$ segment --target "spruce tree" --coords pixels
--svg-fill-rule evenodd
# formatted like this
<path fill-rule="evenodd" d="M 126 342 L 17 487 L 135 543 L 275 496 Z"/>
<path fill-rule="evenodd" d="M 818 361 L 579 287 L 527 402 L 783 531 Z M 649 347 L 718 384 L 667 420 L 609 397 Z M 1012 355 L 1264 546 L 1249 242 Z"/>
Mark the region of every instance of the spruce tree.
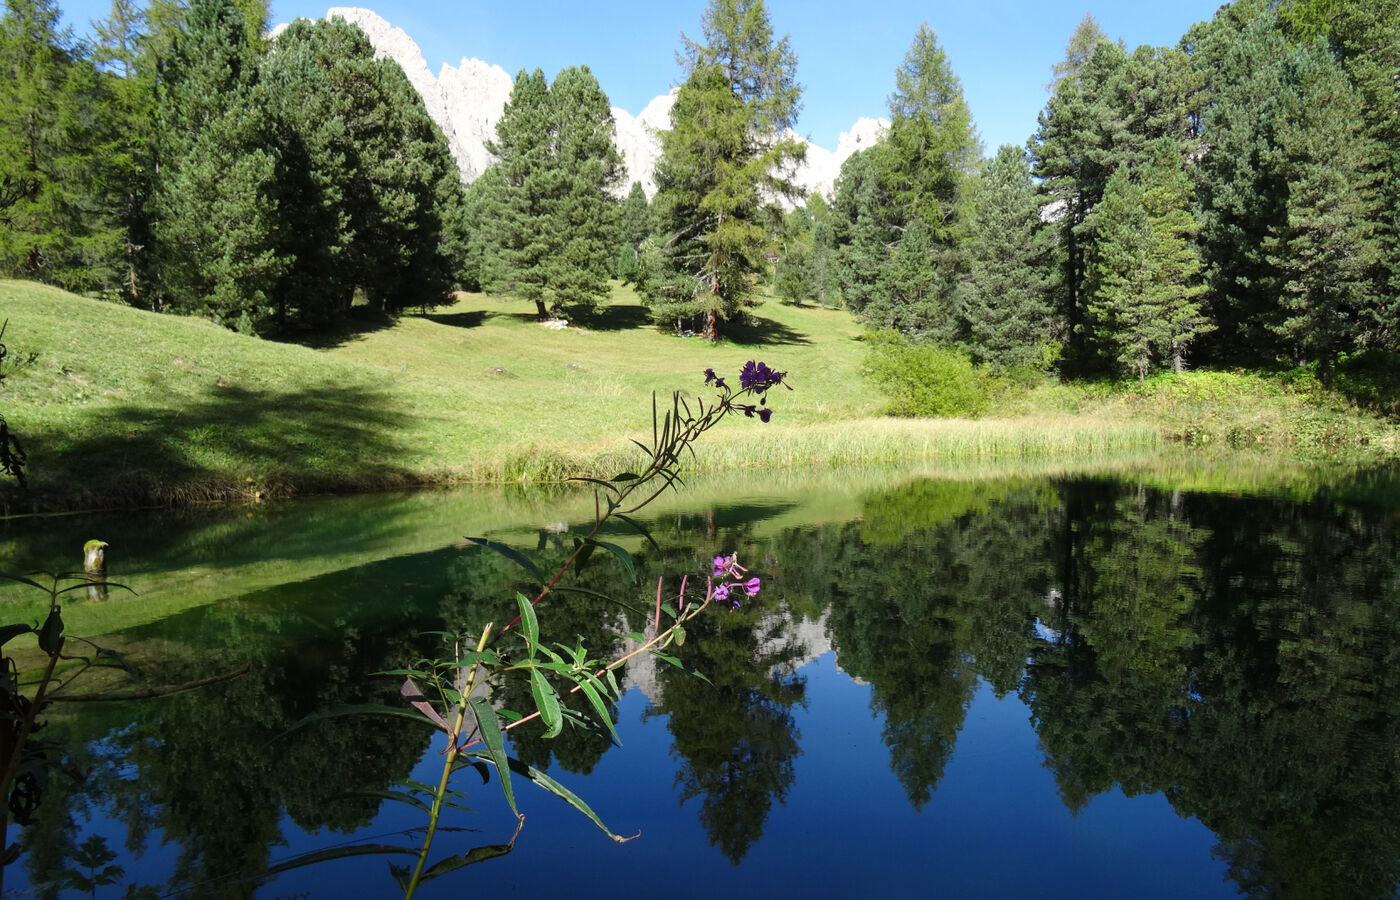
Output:
<path fill-rule="evenodd" d="M 1101 201 L 1092 213 L 1092 223 L 1098 238 L 1089 264 L 1086 282 L 1086 312 L 1101 353 L 1111 360 L 1114 368 L 1135 373 L 1141 380 L 1151 370 L 1156 351 L 1169 337 L 1164 323 L 1144 301 L 1152 278 L 1151 264 L 1152 242 L 1151 227 L 1143 200 L 1143 191 L 1123 164 L 1109 178 Z"/>
<path fill-rule="evenodd" d="M 1375 222 L 1379 213 L 1370 166 L 1378 156 L 1365 134 L 1360 99 L 1327 47 L 1320 39 L 1309 48 L 1296 50 L 1288 59 L 1286 70 L 1292 89 L 1283 96 L 1272 155 L 1288 187 L 1284 219 L 1273 224 L 1263 245 L 1269 263 L 1279 271 L 1281 313 L 1272 326 L 1299 362 L 1316 361 L 1325 381 L 1339 354 L 1363 346 L 1374 331 L 1379 311 L 1374 293 L 1374 268 L 1381 260 Z"/>
<path fill-rule="evenodd" d="M 845 229 L 836 236 L 842 255 L 843 289 L 854 312 L 873 324 L 889 326 L 897 322 L 907 332 L 947 342 L 961 336 L 958 293 L 967 225 L 967 195 L 981 151 L 960 83 L 927 23 L 920 27 L 896 73 L 896 89 L 888 99 L 892 125 L 878 144 L 860 154 L 863 159 L 844 172 L 835 197 L 838 214 L 846 216 Z M 924 270 L 916 280 L 922 287 L 914 294 L 894 287 L 909 282 L 915 256 L 898 250 L 915 221 L 920 242 L 929 239 L 919 264 Z M 902 275 L 895 277 L 884 269 L 899 256 Z"/>
<path fill-rule="evenodd" d="M 711 342 L 719 338 L 719 323 L 758 303 L 753 280 L 767 270 L 767 222 L 773 218 L 773 202 L 780 197 L 796 198 L 801 192 L 793 180 L 793 168 L 804 156 L 804 146 L 781 131 L 793 123 L 800 108 L 800 88 L 795 81 L 796 60 L 786 37 L 775 42 L 766 8 L 760 0 L 713 0 L 701 20 L 706 42 L 685 41 L 682 60 L 689 72 L 671 111 L 671 128 L 661 135 L 662 156 L 657 166 L 659 220 L 665 239 L 661 252 L 664 273 L 647 291 L 654 318 L 664 322 L 700 318 L 701 333 Z"/>
<path fill-rule="evenodd" d="M 1053 319 L 1049 301 L 1051 230 L 1041 221 L 1039 198 L 1032 183 L 1027 156 L 1021 148 L 1003 144 L 996 156 L 985 164 L 974 196 L 967 255 L 969 265 L 964 310 L 973 357 L 997 368 L 1033 365 L 1046 359 L 1054 342 L 1062 337 Z"/>

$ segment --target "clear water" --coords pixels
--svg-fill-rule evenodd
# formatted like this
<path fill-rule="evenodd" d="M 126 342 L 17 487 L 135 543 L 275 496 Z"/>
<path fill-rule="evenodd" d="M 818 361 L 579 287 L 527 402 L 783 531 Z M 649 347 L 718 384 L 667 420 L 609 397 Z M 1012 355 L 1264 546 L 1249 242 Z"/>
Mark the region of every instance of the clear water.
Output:
<path fill-rule="evenodd" d="M 681 896 L 1394 897 L 1400 876 L 1400 511 L 1393 479 L 1385 473 L 1273 496 L 1177 491 L 1167 483 L 1107 478 L 835 478 L 814 490 L 701 487 L 656 509 L 647 522 L 658 547 L 618 533 L 635 557 L 640 584 L 627 585 L 615 561 L 597 559 L 576 582 L 630 604 L 606 609 L 588 595 L 562 596 L 540 616 L 557 640 L 606 648 L 617 630 L 640 630 L 660 577 L 672 588 L 719 552 L 734 552 L 764 578 L 764 592 L 737 611 L 711 610 L 681 651 L 710 683 L 663 664 L 628 664 L 628 690 L 614 712 L 622 747 L 587 732 L 517 735 L 512 751 L 580 793 L 615 832 L 640 837 L 618 845 L 555 798 L 518 786 L 526 823 L 513 852 L 430 883 L 420 896 L 665 893 Z M 111 576 L 140 592 L 72 602 L 64 611 L 70 630 L 128 654 L 148 687 L 250 669 L 240 677 L 150 701 L 55 704 L 46 731 L 84 781 L 53 775 L 34 824 L 19 831 L 24 855 L 5 872 L 7 896 L 44 892 L 58 870 L 81 872 L 79 845 L 101 835 L 124 870 L 97 897 L 148 884 L 174 896 L 394 896 L 385 857 L 336 860 L 266 878 L 268 867 L 301 853 L 353 841 L 413 846 L 422 815 L 373 795 L 407 779 L 436 781 L 441 750 L 427 730 L 371 718 L 332 718 L 283 736 L 288 725 L 339 703 L 397 703 L 397 679 L 375 674 L 441 651 L 427 631 L 505 621 L 522 574 L 505 559 L 457 540 L 466 532 L 512 543 L 545 566 L 564 559 L 556 522 L 576 533 L 592 509 L 588 498 L 481 492 L 345 499 L 166 516 L 12 521 L 0 535 L 1 567 L 62 569 L 89 536 L 112 541 Z M 459 779 L 473 812 L 452 813 L 434 855 L 507 841 L 514 828 L 497 786 Z M 10 620 L 27 620 L 41 604 L 26 590 L 6 589 L 0 603 Z M 503 685 L 492 702 L 524 707 L 521 686 Z"/>

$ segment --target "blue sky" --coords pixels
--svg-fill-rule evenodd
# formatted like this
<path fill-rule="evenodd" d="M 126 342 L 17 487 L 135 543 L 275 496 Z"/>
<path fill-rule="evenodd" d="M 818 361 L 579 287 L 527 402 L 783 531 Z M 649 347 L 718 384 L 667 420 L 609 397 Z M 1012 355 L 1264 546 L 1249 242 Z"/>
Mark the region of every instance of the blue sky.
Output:
<path fill-rule="evenodd" d="M 928 20 L 961 80 L 979 132 L 989 153 L 1002 143 L 1023 144 L 1036 128 L 1036 117 L 1045 102 L 1051 66 L 1063 57 L 1067 37 L 1088 11 L 1110 35 L 1133 46 L 1175 44 L 1191 24 L 1213 17 L 1219 0 L 1177 0 L 1155 3 L 1132 0 L 968 0 L 952 3 L 941 0 L 767 0 L 775 33 L 789 35 L 798 58 L 798 79 L 806 88 L 798 130 L 819 145 L 834 150 L 839 134 L 862 116 L 883 117 L 894 74 L 921 22 Z M 705 2 L 531 0 L 366 0 L 363 4 L 414 38 L 432 70 L 469 56 L 499 65 L 513 76 L 520 68 L 541 68 L 550 76 L 569 65 L 589 64 L 613 103 L 635 114 L 655 96 L 666 91 L 680 77 L 674 54 L 682 31 L 697 37 Z M 89 20 L 106 15 L 111 0 L 58 0 L 68 22 L 83 33 Z M 273 25 L 298 16 L 322 17 L 331 4 L 295 0 L 271 0 Z"/>

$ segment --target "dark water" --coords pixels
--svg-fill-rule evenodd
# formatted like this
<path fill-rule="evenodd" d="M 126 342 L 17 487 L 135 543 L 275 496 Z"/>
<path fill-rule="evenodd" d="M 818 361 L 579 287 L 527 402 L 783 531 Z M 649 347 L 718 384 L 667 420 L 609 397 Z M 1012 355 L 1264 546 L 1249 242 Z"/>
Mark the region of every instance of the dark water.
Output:
<path fill-rule="evenodd" d="M 656 662 L 631 663 L 615 718 L 623 747 L 586 731 L 516 734 L 512 752 L 578 791 L 615 832 L 642 836 L 619 846 L 559 801 L 520 784 L 525 824 L 514 852 L 429 884 L 421 896 L 661 893 L 683 896 L 1200 897 L 1394 897 L 1400 876 L 1400 493 L 1385 474 L 1272 497 L 1179 491 L 1155 482 L 1091 478 L 1011 478 L 992 481 L 886 480 L 748 498 L 723 489 L 664 508 L 647 521 L 657 545 L 631 540 L 640 585 L 628 585 L 614 560 L 596 560 L 574 583 L 621 598 L 627 606 L 605 607 L 589 594 L 560 595 L 540 615 L 554 640 L 608 648 L 617 632 L 642 629 L 658 580 L 704 573 L 712 556 L 733 551 L 765 579 L 760 596 L 737 611 L 710 610 L 680 652 L 709 682 Z M 55 704 L 45 731 L 83 782 L 55 774 L 6 880 L 6 897 L 39 894 L 64 868 L 82 875 L 83 842 L 102 837 L 124 871 L 95 896 L 120 897 L 129 885 L 157 886 L 154 896 L 392 897 L 395 887 L 383 857 L 339 860 L 265 879 L 259 873 L 294 854 L 356 840 L 411 845 L 423 816 L 377 794 L 404 780 L 436 781 L 441 757 L 427 730 L 371 718 L 332 718 L 280 737 L 290 724 L 339 703 L 397 703 L 398 679 L 375 674 L 442 652 L 431 632 L 508 620 L 521 571 L 497 554 L 456 543 L 458 534 L 492 530 L 546 566 L 565 558 L 556 521 L 578 530 L 591 508 L 577 498 L 435 495 L 185 514 L 172 519 L 8 523 L 0 548 L 15 567 L 60 566 L 65 550 L 115 527 L 113 575 L 142 591 L 69 606 L 70 629 L 128 653 L 148 685 L 176 684 L 252 666 L 243 677 L 144 702 Z M 513 828 L 498 786 L 459 778 L 473 812 L 452 813 L 434 855 L 507 840 Z M 527 708 L 527 685 L 498 685 L 492 702 Z M 32 617 L 23 592 L 0 594 L 9 618 Z"/>

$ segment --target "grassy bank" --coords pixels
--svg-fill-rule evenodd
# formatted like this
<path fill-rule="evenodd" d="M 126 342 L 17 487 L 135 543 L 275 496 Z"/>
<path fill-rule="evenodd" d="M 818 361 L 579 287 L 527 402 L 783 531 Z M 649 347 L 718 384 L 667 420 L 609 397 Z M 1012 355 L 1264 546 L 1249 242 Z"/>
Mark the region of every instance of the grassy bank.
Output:
<path fill-rule="evenodd" d="M 882 399 L 859 374 L 865 348 L 847 312 L 769 304 L 715 347 L 643 326 L 644 312 L 630 292 L 620 290 L 607 314 L 581 328 L 552 330 L 534 322 L 530 305 L 469 295 L 450 308 L 393 320 L 368 317 L 311 345 L 269 342 L 233 334 L 200 321 L 150 314 L 27 283 L 0 281 L 0 317 L 10 320 L 6 341 L 18 362 L 0 389 L 0 406 L 30 454 L 30 491 L 0 484 L 0 501 L 13 511 L 182 502 L 470 482 L 549 480 L 634 464 L 628 439 L 649 433 L 651 393 L 703 396 L 702 370 L 736 371 L 749 358 L 789 371 L 796 390 L 773 395 L 777 415 L 769 426 L 743 419 L 727 422 L 702 444 L 697 469 L 826 465 L 928 458 L 1048 457 L 1182 442 L 1207 449 L 1253 447 L 1303 456 L 1389 453 L 1396 430 L 1315 386 L 1244 374 L 1197 373 L 1124 386 L 1043 384 L 1003 398 L 996 419 L 917 421 L 881 418 Z"/>

